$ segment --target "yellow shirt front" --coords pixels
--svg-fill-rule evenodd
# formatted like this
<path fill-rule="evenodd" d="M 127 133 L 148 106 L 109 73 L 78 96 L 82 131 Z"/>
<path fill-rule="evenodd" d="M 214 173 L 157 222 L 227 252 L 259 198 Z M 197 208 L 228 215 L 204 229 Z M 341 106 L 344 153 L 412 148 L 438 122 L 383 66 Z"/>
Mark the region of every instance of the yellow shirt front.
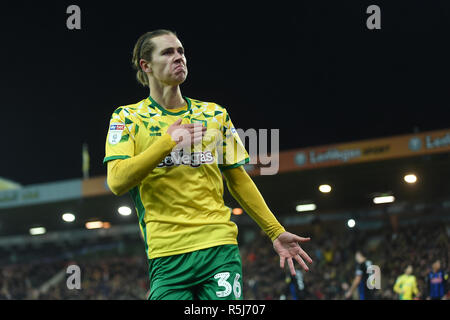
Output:
<path fill-rule="evenodd" d="M 417 295 L 418 294 L 418 290 L 417 286 L 416 277 L 412 275 L 403 274 L 397 278 L 396 282 L 394 286 L 394 291 L 399 294 L 399 299 L 402 300 L 411 300 L 413 299 L 413 295 Z"/>
<path fill-rule="evenodd" d="M 111 160 L 124 159 L 138 155 L 148 148 L 167 131 L 168 127 L 178 119 L 183 118 L 182 123 L 200 122 L 208 128 L 201 145 L 189 148 L 190 155 L 180 150 L 173 151 L 137 186 L 129 191 L 135 204 L 141 230 L 146 243 L 146 250 L 149 259 L 189 252 L 224 244 L 237 244 L 237 227 L 230 219 L 230 208 L 226 207 L 223 200 L 223 183 L 221 171 L 241 165 L 249 162 L 249 157 L 233 125 L 226 109 L 212 102 L 203 102 L 185 97 L 187 104 L 185 108 L 166 110 L 150 97 L 135 104 L 118 107 L 111 116 L 106 143 L 104 163 Z"/>

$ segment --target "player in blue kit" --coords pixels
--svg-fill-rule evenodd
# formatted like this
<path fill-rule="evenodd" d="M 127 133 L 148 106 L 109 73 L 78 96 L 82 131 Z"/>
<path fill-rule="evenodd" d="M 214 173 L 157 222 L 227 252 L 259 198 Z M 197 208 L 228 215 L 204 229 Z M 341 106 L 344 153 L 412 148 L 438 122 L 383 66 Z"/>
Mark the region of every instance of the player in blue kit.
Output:
<path fill-rule="evenodd" d="M 447 294 L 448 290 L 447 282 L 449 277 L 448 273 L 444 271 L 441 267 L 440 260 L 436 260 L 432 266 L 432 271 L 429 272 L 426 279 L 428 296 L 427 299 L 436 300 L 441 300 Z"/>

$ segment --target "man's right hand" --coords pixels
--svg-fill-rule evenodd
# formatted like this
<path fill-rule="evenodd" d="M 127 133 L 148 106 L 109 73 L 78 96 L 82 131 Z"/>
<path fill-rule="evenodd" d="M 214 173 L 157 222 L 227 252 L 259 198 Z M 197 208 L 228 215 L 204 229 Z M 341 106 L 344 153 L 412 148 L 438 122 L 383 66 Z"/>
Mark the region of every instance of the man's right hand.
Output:
<path fill-rule="evenodd" d="M 197 123 L 181 124 L 182 120 L 181 118 L 176 121 L 168 128 L 167 132 L 177 144 L 180 147 L 195 145 L 201 142 L 204 134 L 206 133 L 206 129 L 201 123 Z"/>

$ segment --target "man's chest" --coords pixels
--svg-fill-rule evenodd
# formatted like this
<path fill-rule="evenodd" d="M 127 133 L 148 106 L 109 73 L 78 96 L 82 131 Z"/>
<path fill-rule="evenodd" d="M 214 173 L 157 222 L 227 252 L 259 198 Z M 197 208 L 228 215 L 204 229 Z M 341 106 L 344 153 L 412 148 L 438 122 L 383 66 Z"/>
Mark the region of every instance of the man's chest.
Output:
<path fill-rule="evenodd" d="M 185 115 L 177 116 L 145 115 L 139 115 L 133 119 L 135 124 L 135 146 L 137 153 L 141 153 L 149 147 L 165 134 L 171 125 L 181 117 L 183 118 L 182 124 L 196 123 L 200 123 L 207 128 L 207 129 L 203 137 L 201 145 L 196 146 L 197 151 L 212 151 L 222 144 L 224 128 L 221 121 L 215 117 L 203 112 L 199 113 L 188 113 L 187 111 Z M 186 132 L 181 134 L 188 136 L 189 133 L 187 129 Z M 199 127 L 199 133 L 202 131 Z"/>

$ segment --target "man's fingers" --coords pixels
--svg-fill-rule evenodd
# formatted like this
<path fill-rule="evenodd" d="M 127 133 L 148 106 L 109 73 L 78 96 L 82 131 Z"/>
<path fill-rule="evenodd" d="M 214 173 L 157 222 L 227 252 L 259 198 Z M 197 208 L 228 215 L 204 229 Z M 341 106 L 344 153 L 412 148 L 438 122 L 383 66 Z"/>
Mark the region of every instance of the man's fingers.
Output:
<path fill-rule="evenodd" d="M 203 141 L 202 137 L 194 137 L 193 142 L 193 144 L 198 144 Z"/>
<path fill-rule="evenodd" d="M 305 242 L 310 241 L 310 237 L 306 238 L 298 236 L 297 237 L 296 235 L 294 240 L 298 242 Z"/>
<path fill-rule="evenodd" d="M 185 132 L 190 134 L 195 133 L 206 133 L 206 127 L 196 127 L 194 128 L 184 128 L 182 129 L 186 131 Z"/>
<path fill-rule="evenodd" d="M 199 136 L 203 136 L 206 132 L 206 127 L 202 127 L 205 129 L 196 128 L 192 128 L 188 129 L 184 128 L 179 128 L 174 131 L 172 135 L 176 137 L 184 136 L 186 140 L 189 136 L 194 137 L 198 135 Z"/>
<path fill-rule="evenodd" d="M 305 251 L 300 247 L 300 255 L 304 258 L 310 263 L 314 262 L 313 261 Z"/>
<path fill-rule="evenodd" d="M 289 270 L 290 268 L 291 275 L 295 276 L 296 274 L 294 266 L 292 259 L 293 258 L 287 258 L 288 262 Z"/>
<path fill-rule="evenodd" d="M 284 269 L 285 262 L 285 258 L 284 258 L 280 256 L 280 268 Z"/>
<path fill-rule="evenodd" d="M 183 125 L 178 128 L 181 130 L 185 130 L 189 132 L 198 131 L 204 130 L 202 129 L 205 128 L 205 129 L 207 128 L 199 125 L 185 126 Z"/>
<path fill-rule="evenodd" d="M 191 133 L 195 133 L 204 134 L 206 133 L 206 127 L 202 127 L 204 128 L 199 129 L 201 128 L 195 128 L 190 130 Z"/>
<path fill-rule="evenodd" d="M 301 266 L 305 271 L 309 271 L 309 269 L 305 262 L 303 260 L 299 255 L 295 255 L 294 258 Z"/>
<path fill-rule="evenodd" d="M 184 124 L 180 125 L 180 127 L 188 129 L 193 128 L 202 128 L 200 127 L 207 128 L 200 123 L 187 123 L 189 124 Z"/>
<path fill-rule="evenodd" d="M 187 123 L 185 124 L 181 124 L 180 127 L 188 129 L 186 128 L 192 128 L 199 125 L 199 123 Z"/>

